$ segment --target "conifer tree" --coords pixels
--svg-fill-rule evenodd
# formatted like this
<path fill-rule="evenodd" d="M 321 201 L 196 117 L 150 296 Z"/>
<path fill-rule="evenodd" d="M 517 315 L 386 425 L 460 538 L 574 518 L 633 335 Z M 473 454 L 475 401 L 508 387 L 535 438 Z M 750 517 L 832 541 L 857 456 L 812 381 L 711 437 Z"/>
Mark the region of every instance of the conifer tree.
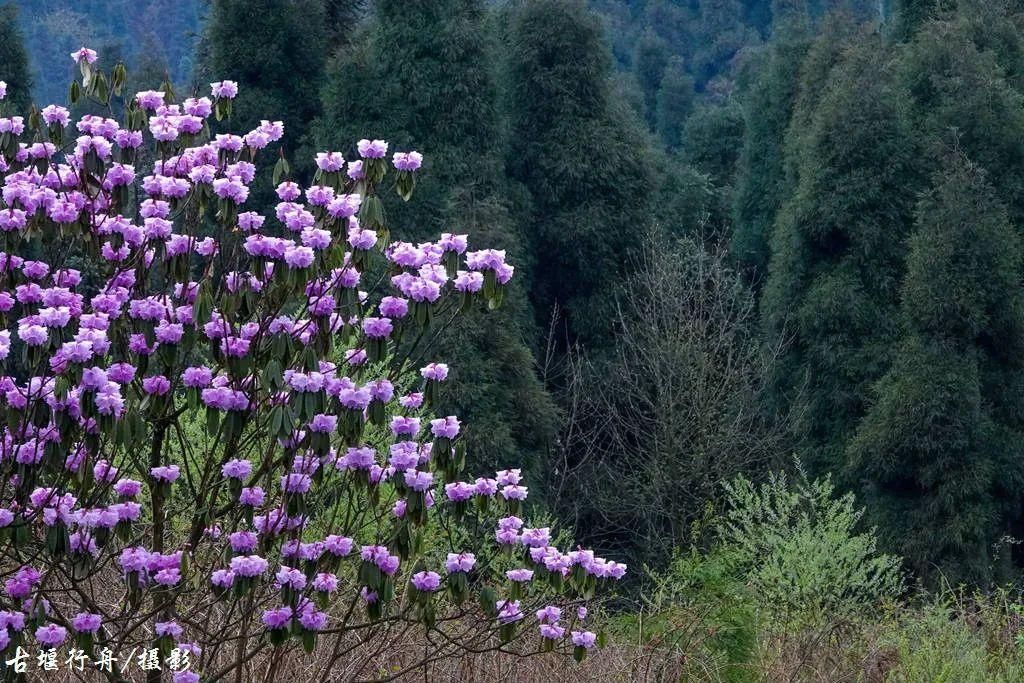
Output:
<path fill-rule="evenodd" d="M 670 58 L 669 50 L 664 41 L 652 31 L 648 30 L 643 35 L 638 43 L 633 58 L 633 72 L 644 98 L 644 116 L 650 128 L 655 129 L 658 118 L 658 97 Z"/>
<path fill-rule="evenodd" d="M 468 234 L 471 244 L 493 244 L 508 251 L 508 260 L 521 272 L 528 273 L 530 261 L 504 172 L 493 59 L 486 7 L 480 0 L 380 1 L 372 18 L 331 61 L 323 94 L 323 113 L 316 126 L 318 145 L 355 156 L 351 146 L 360 134 L 388 140 L 395 150 L 419 149 L 428 159 L 417 180 L 415 214 L 396 195 L 383 198 L 393 238 L 417 242 L 444 232 Z M 453 366 L 451 401 L 445 408 L 487 427 L 467 435 L 471 449 L 486 463 L 502 467 L 515 454 L 535 465 L 553 432 L 556 409 L 537 376 L 533 345 L 539 337 L 525 288 L 512 287 L 501 309 L 485 316 L 469 315 L 448 335 L 452 344 L 443 350 Z"/>
<path fill-rule="evenodd" d="M 780 212 L 772 238 L 772 254 L 762 302 L 762 313 L 769 339 L 788 341 L 788 350 L 779 369 L 776 408 L 794 411 L 799 418 L 797 432 L 805 458 L 811 467 L 827 471 L 841 466 L 843 445 L 864 412 L 868 388 L 888 369 L 889 348 L 899 331 L 894 323 L 904 259 L 904 243 L 912 223 L 916 155 L 913 139 L 900 107 L 900 95 L 889 82 L 880 45 L 865 36 L 833 70 L 796 147 L 796 187 Z"/>
<path fill-rule="evenodd" d="M 610 60 L 600 25 L 581 0 L 540 0 L 523 4 L 513 15 L 509 44 L 507 95 L 510 119 L 508 167 L 513 178 L 521 182 L 530 193 L 532 207 L 527 238 L 537 260 L 532 293 L 541 320 L 546 319 L 556 304 L 566 312 L 572 336 L 585 342 L 605 341 L 611 325 L 614 292 L 638 247 L 634 234 L 649 220 L 651 172 L 644 160 L 648 152 L 645 133 L 613 104 L 609 89 Z"/>
<path fill-rule="evenodd" d="M 927 142 L 925 163 L 934 171 L 938 170 L 945 149 L 955 134 L 955 144 L 988 173 L 988 177 L 1007 206 L 1015 223 L 1024 228 L 1024 88 L 1019 86 L 1024 72 L 1019 33 L 1024 26 L 1018 16 L 1015 24 L 1010 12 L 998 10 L 998 4 L 965 1 L 957 12 L 940 21 L 926 21 L 900 53 L 899 75 L 911 97 L 914 128 Z M 1017 40 L 992 39 L 1017 31 Z M 983 31 L 978 30 L 979 19 L 986 25 Z"/>
<path fill-rule="evenodd" d="M 906 39 L 911 37 L 923 23 L 932 16 L 939 6 L 939 0 L 894 0 L 894 9 L 896 32 L 898 37 Z"/>
<path fill-rule="evenodd" d="M 32 79 L 22 33 L 17 24 L 17 7 L 12 4 L 0 5 L 0 80 L 7 82 L 7 94 L 4 102 L 7 106 L 8 115 L 15 114 L 24 116 L 28 114 L 31 104 Z"/>
<path fill-rule="evenodd" d="M 217 81 L 228 74 L 239 83 L 240 95 L 235 102 L 232 115 L 233 126 L 241 129 L 253 128 L 263 119 L 286 120 L 289 126 L 283 143 L 290 156 L 304 141 L 310 125 L 319 111 L 319 92 L 328 48 L 325 0 L 213 0 L 205 27 L 209 35 L 209 61 L 202 70 Z M 259 45 L 261 49 L 254 51 L 253 45 Z M 309 165 L 303 158 L 298 163 Z"/>
<path fill-rule="evenodd" d="M 695 96 L 693 78 L 686 72 L 683 60 L 679 57 L 672 57 L 665 66 L 656 100 L 655 127 L 662 142 L 668 150 L 677 150 L 682 142 L 682 132 L 686 122 L 693 109 Z"/>
<path fill-rule="evenodd" d="M 791 188 L 787 181 L 783 160 L 784 140 L 792 115 L 798 90 L 800 71 L 810 43 L 808 17 L 804 8 L 785 7 L 778 3 L 773 40 L 761 63 L 751 69 L 741 81 L 741 97 L 744 121 L 743 144 L 737 164 L 736 189 L 733 199 L 733 253 L 752 281 L 762 282 L 767 273 L 770 235 L 780 206 Z"/>
<path fill-rule="evenodd" d="M 1021 292 L 1022 262 L 1021 241 L 985 172 L 956 151 L 935 176 L 934 187 L 917 206 L 915 231 L 910 243 L 901 309 L 904 337 L 892 367 L 873 389 L 874 402 L 848 450 L 853 477 L 863 482 L 870 509 L 890 546 L 900 551 L 920 576 L 940 574 L 954 585 L 960 581 L 983 583 L 992 578 L 993 543 L 1014 531 L 1024 483 L 1024 419 L 1019 408 L 1024 392 L 1024 297 Z"/>

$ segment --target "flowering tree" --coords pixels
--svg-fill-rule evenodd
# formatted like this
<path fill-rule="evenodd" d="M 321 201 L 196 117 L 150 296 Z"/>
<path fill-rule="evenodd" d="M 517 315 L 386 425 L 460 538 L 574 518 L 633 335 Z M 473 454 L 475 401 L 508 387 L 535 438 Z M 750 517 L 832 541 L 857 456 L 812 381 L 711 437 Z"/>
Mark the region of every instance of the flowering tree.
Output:
<path fill-rule="evenodd" d="M 314 182 L 302 192 L 282 157 L 272 171 L 279 201 L 272 218 L 244 209 L 260 152 L 283 136 L 283 123 L 267 121 L 243 135 L 216 132 L 230 115 L 237 84 L 222 80 L 205 96 L 172 103 L 169 88 L 124 98 L 122 120 L 86 114 L 73 127 L 68 109 L 52 104 L 25 117 L 0 114 L 0 170 L 4 175 L 0 208 L 0 403 L 5 424 L 0 450 L 0 574 L 4 580 L 0 648 L 16 675 L 23 648 L 65 649 L 111 680 L 124 680 L 112 658 L 135 654 L 149 681 L 251 680 L 254 661 L 272 667 L 298 648 L 317 655 L 325 681 L 337 660 L 395 634 L 414 641 L 417 658 L 403 660 L 390 677 L 459 651 L 572 652 L 581 659 L 595 643 L 584 604 L 606 580 L 621 578 L 626 568 L 583 549 L 565 553 L 555 548 L 548 528 L 530 528 L 519 517 L 527 492 L 516 468 L 469 480 L 458 417 L 431 415 L 449 368 L 429 357 L 433 341 L 459 312 L 476 305 L 497 306 L 514 271 L 499 250 L 468 251 L 466 235 L 443 234 L 436 243 L 391 242 L 379 193 L 389 186 L 408 201 L 423 157 L 416 152 L 397 152 L 388 164 L 386 141 L 360 140 L 356 161 L 332 152 L 317 154 Z M 83 76 L 71 85 L 71 101 L 103 106 L 112 118 L 127 74 L 122 64 L 100 70 L 95 52 L 85 48 L 73 54 Z M 137 170 L 148 158 L 153 168 L 147 176 Z"/>

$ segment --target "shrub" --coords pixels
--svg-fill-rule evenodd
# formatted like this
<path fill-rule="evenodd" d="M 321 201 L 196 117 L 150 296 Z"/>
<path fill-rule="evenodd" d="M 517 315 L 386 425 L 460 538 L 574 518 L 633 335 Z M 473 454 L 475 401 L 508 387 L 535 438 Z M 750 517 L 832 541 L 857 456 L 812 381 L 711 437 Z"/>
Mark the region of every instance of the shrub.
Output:
<path fill-rule="evenodd" d="M 728 508 L 718 528 L 721 543 L 735 552 L 753 593 L 758 597 L 763 609 L 795 627 L 820 624 L 870 611 L 881 602 L 899 595 L 903 587 L 898 558 L 877 552 L 877 540 L 873 531 L 856 531 L 864 511 L 854 508 L 854 496 L 850 493 L 836 497 L 830 478 L 809 481 L 801 470 L 794 486 L 789 486 L 785 474 L 773 474 L 762 485 L 755 485 L 742 476 L 727 485 Z"/>
<path fill-rule="evenodd" d="M 474 306 L 497 307 L 513 271 L 500 250 L 467 251 L 467 236 L 449 234 L 424 245 L 391 240 L 379 193 L 390 187 L 408 201 L 422 160 L 417 152 L 397 152 L 388 164 L 386 141 L 361 140 L 355 160 L 330 151 L 317 155 L 318 171 L 303 194 L 282 155 L 272 173 L 279 201 L 272 219 L 244 208 L 263 159 L 284 134 L 282 122 L 267 122 L 240 136 L 225 131 L 238 88 L 231 80 L 212 84 L 212 96 L 174 101 L 170 87 L 123 98 L 124 66 L 102 71 L 95 52 L 84 48 L 73 54 L 83 76 L 71 86 L 71 104 L 105 112 L 82 117 L 72 138 L 70 112 L 59 105 L 0 119 L 0 169 L 4 174 L 0 212 L 0 354 L 4 428 L 0 451 L 0 565 L 5 591 L 0 618 L 0 650 L 20 654 L 25 643 L 55 649 L 70 641 L 91 659 L 133 650 L 174 669 L 174 682 L 199 680 L 184 660 L 210 680 L 241 679 L 255 660 L 274 668 L 299 648 L 319 652 L 325 680 L 334 661 L 364 646 L 371 665 L 397 636 L 415 642 L 391 677 L 459 651 L 563 652 L 582 659 L 597 639 L 582 604 L 627 568 L 581 549 L 565 553 L 554 547 L 548 527 L 528 527 L 520 517 L 528 491 L 515 467 L 466 482 L 463 427 L 457 417 L 431 415 L 449 368 L 430 358 L 432 342 L 458 313 Z M 136 169 L 155 158 L 149 175 Z"/>

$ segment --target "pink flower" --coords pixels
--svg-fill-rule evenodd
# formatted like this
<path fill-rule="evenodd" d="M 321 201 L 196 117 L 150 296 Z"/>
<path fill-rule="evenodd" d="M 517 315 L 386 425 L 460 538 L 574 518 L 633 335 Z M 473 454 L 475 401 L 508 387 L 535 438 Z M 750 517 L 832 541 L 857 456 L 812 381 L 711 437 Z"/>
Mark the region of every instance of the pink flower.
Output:
<path fill-rule="evenodd" d="M 393 155 L 393 164 L 396 169 L 400 171 L 410 172 L 418 170 L 421 166 L 423 157 L 420 153 L 414 151 L 409 153 L 398 152 Z"/>
<path fill-rule="evenodd" d="M 55 624 L 49 624 L 39 627 L 35 632 L 35 637 L 38 642 L 51 648 L 59 647 L 66 639 L 68 631 L 64 628 Z"/>
<path fill-rule="evenodd" d="M 179 467 L 176 465 L 171 465 L 167 466 L 154 467 L 150 469 L 150 473 L 153 478 L 159 481 L 170 483 L 173 483 L 180 475 Z"/>
<path fill-rule="evenodd" d="M 361 157 L 366 158 L 382 158 L 386 155 L 388 147 L 388 143 L 382 140 L 374 140 L 362 139 L 357 144 L 357 150 Z"/>
<path fill-rule="evenodd" d="M 588 631 L 573 631 L 571 634 L 571 639 L 574 645 L 588 649 L 594 648 L 596 643 L 597 637 L 595 633 Z"/>
<path fill-rule="evenodd" d="M 476 561 L 474 553 L 448 553 L 445 565 L 446 569 L 449 573 L 467 572 L 474 568 Z"/>
<path fill-rule="evenodd" d="M 411 580 L 412 585 L 420 591 L 429 592 L 435 591 L 439 588 L 441 580 L 440 575 L 432 571 L 422 571 L 412 575 Z"/>
<path fill-rule="evenodd" d="M 75 62 L 80 64 L 84 61 L 88 64 L 93 64 L 98 58 L 97 52 L 89 48 L 83 47 L 78 50 L 70 54 L 71 57 Z"/>
<path fill-rule="evenodd" d="M 224 80 L 223 81 L 211 83 L 211 90 L 212 94 L 215 98 L 232 99 L 236 97 L 238 93 L 238 85 L 236 81 Z"/>

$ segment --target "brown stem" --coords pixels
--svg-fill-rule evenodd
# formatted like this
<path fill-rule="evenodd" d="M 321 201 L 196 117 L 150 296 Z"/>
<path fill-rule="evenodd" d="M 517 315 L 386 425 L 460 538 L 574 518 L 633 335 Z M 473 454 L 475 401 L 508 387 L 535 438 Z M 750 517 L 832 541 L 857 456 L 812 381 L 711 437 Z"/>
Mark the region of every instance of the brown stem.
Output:
<path fill-rule="evenodd" d="M 164 548 L 165 534 L 164 483 L 151 480 L 150 485 L 151 505 L 153 520 L 153 529 L 152 548 L 153 552 L 164 554 Z M 166 421 L 160 421 L 155 426 L 149 457 L 149 464 L 151 468 L 161 466 L 162 449 L 167 430 L 167 425 Z M 148 671 L 146 679 L 148 683 L 161 683 L 161 671 L 157 669 Z M 161 607 L 162 595 L 163 591 L 157 589 L 153 594 L 153 610 L 155 614 Z"/>

